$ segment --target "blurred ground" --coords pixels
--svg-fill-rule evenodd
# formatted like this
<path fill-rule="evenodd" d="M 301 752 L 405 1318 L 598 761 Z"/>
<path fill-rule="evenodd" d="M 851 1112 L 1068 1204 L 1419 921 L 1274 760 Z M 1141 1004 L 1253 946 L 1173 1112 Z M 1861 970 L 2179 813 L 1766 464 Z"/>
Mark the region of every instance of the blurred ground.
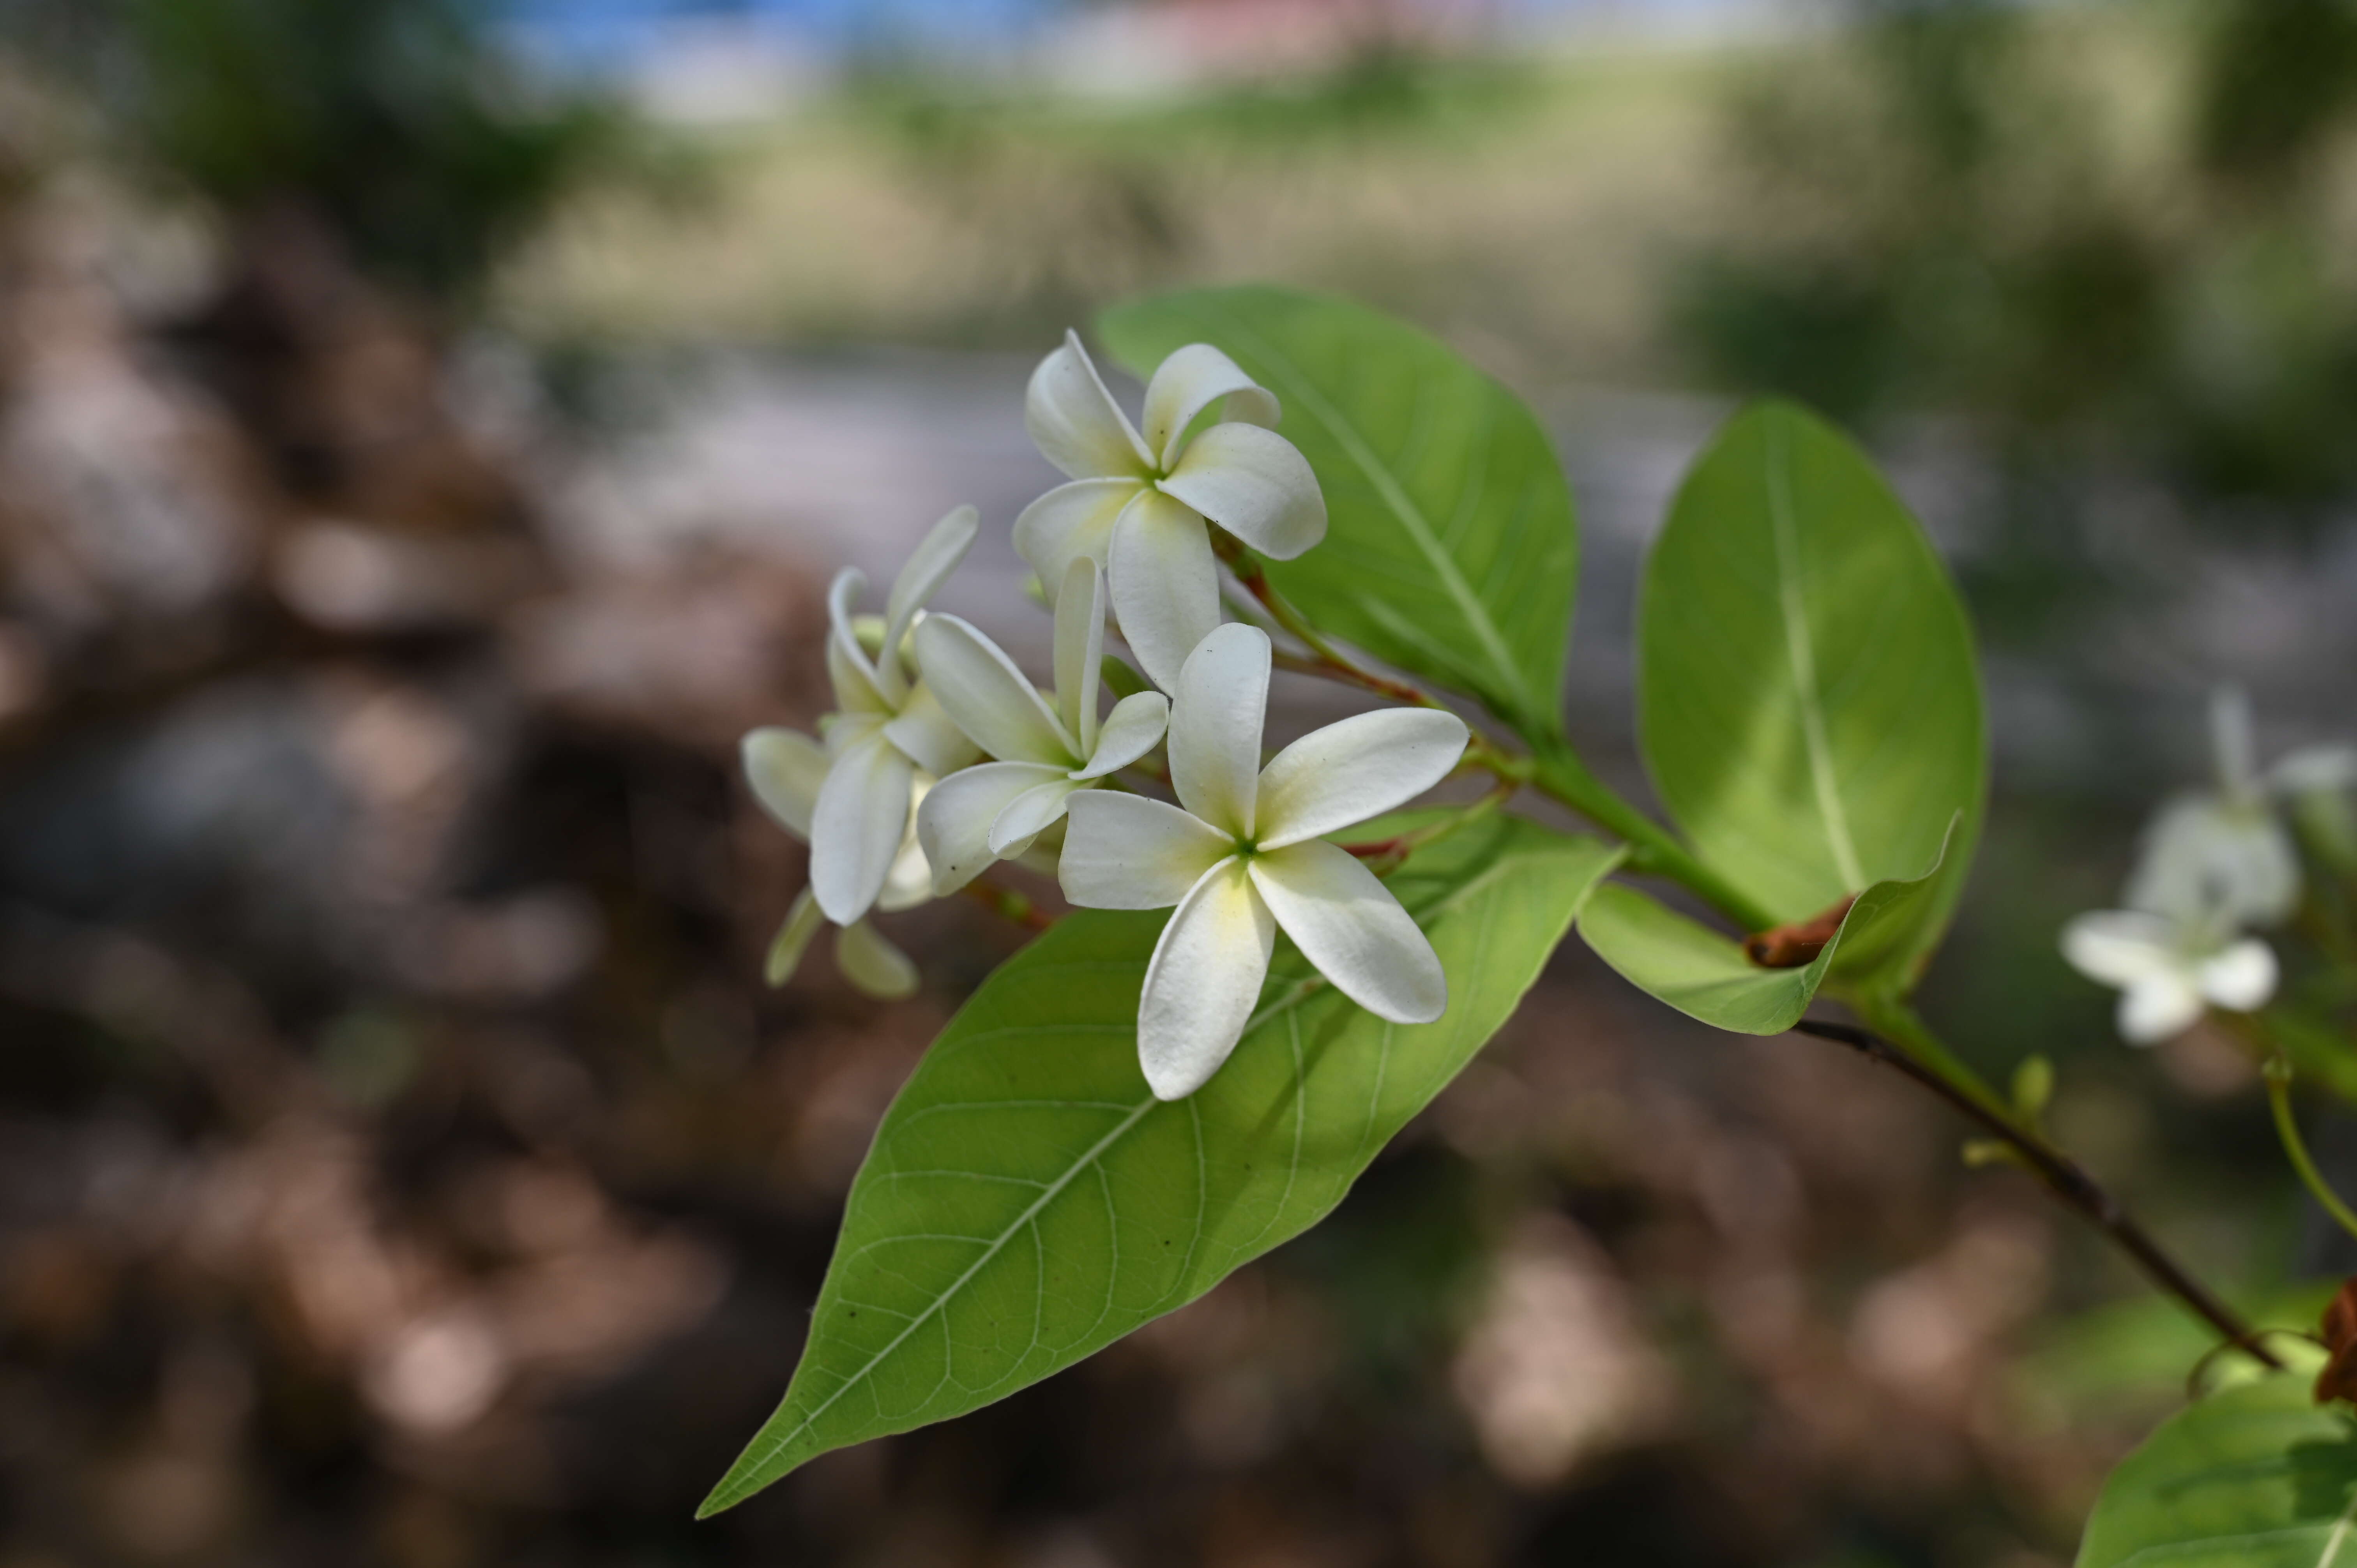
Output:
<path fill-rule="evenodd" d="M 1738 227 L 1752 177 L 1727 145 L 1752 70 L 1830 47 L 1801 39 L 1534 59 L 1352 57 L 1304 86 L 1247 81 L 1135 104 L 983 100 L 890 77 L 781 120 L 698 131 L 678 160 L 579 189 L 483 283 L 422 285 L 319 206 L 124 177 L 123 153 L 41 114 L 11 121 L 0 219 L 0 1564 L 635 1563 L 2001 1565 L 2061 1563 L 2103 1467 L 2174 1401 L 2202 1341 L 2007 1173 L 1964 1171 L 1940 1111 L 1814 1042 L 1733 1040 L 1684 1026 L 1567 947 L 1511 1027 L 1319 1230 L 1089 1364 L 963 1422 L 830 1456 L 722 1520 L 691 1526 L 692 1508 L 785 1386 L 850 1178 L 886 1101 L 952 1008 L 1022 933 L 960 903 L 898 918 L 927 986 L 897 1007 L 861 1000 L 818 961 L 780 993 L 759 987 L 759 950 L 802 879 L 801 852 L 754 811 L 733 774 L 743 728 L 815 716 L 823 582 L 845 563 L 878 580 L 948 505 L 981 504 L 985 539 L 944 602 L 1024 650 L 1046 629 L 1016 597 L 1006 521 L 1049 477 L 1020 432 L 1021 381 L 1055 331 L 1135 286 L 1249 274 L 1352 289 L 1440 328 L 1534 399 L 1557 435 L 1583 513 L 1573 733 L 1627 779 L 1630 590 L 1665 495 L 1733 390 L 1684 356 L 1672 261 Z M 2357 728 L 2357 542 L 2341 499 L 2297 530 L 2220 527 L 2210 494 L 2122 461 L 2072 470 L 2070 585 L 2026 614 L 2015 468 L 1986 422 L 1920 397 L 1875 407 L 1878 439 L 1980 602 L 1995 703 L 1999 789 L 1986 855 L 1930 1009 L 1996 1071 L 2034 1047 L 2061 1063 L 2057 1130 L 2208 1273 L 2259 1293 L 2314 1264 L 2236 1054 L 2202 1036 L 2132 1058 L 2051 950 L 2062 917 L 2110 897 L 2141 809 L 2202 766 L 2198 703 L 2212 680 L 2248 682 L 2276 743 Z"/>

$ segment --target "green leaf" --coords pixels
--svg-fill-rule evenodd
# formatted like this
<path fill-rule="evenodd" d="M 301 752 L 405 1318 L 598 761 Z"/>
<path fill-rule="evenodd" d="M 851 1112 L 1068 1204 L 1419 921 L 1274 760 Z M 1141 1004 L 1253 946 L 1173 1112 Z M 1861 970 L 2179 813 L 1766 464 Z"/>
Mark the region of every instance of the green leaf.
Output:
<path fill-rule="evenodd" d="M 1508 1017 L 1617 851 L 1513 819 L 1488 818 L 1420 849 L 1388 882 L 1428 933 L 1449 977 L 1449 1010 L 1430 1026 L 1389 1026 L 1340 997 L 1285 949 L 1255 1020 L 1227 1065 L 1194 1097 L 1168 1104 L 1152 1099 L 1137 1067 L 1134 1026 L 1142 979 L 1166 913 L 1071 915 L 995 972 L 947 1026 L 888 1111 L 856 1183 L 803 1355 L 782 1404 L 706 1501 L 704 1513 L 728 1508 L 821 1452 L 968 1412 L 1043 1378 L 1198 1296 L 1232 1270 L 1317 1222 L 1399 1128 L 1445 1086 Z"/>
<path fill-rule="evenodd" d="M 1328 541 L 1294 562 L 1267 562 L 1270 579 L 1318 625 L 1401 668 L 1473 693 L 1526 735 L 1559 734 L 1562 684 L 1579 558 L 1570 492 L 1544 430 L 1522 401 L 1439 341 L 1397 320 L 1341 299 L 1258 286 L 1186 291 L 1117 306 L 1099 318 L 1099 332 L 1114 355 L 1143 378 L 1172 350 L 1198 340 L 1216 345 L 1283 402 L 1282 433 L 1305 453 L 1318 478 L 1330 514 Z"/>
<path fill-rule="evenodd" d="M 1981 823 L 1987 776 L 1984 710 L 1968 623 L 1944 569 L 1918 524 L 1855 446 L 1825 424 L 1789 404 L 1750 407 L 1727 426 L 1689 473 L 1645 569 L 1640 606 L 1640 725 L 1644 756 L 1664 805 L 1706 864 L 1783 921 L 1803 920 L 1877 881 L 1910 875 L 1932 858 L 1960 815 L 1938 894 L 1920 906 L 1916 929 L 1892 934 L 1886 958 L 1896 980 L 1904 984 L 1937 940 L 1959 895 Z"/>
<path fill-rule="evenodd" d="M 2117 1467 L 2106 1482 L 2083 1534 L 2076 1568 L 2122 1568 L 2166 1563 L 2170 1568 L 2347 1568 L 2357 1563 L 2357 1425 L 2344 1409 L 2316 1406 L 2305 1379 L 2279 1376 L 2214 1393 L 2169 1420 Z"/>
<path fill-rule="evenodd" d="M 1596 890 L 1579 918 L 1579 934 L 1609 967 L 1656 999 L 1705 1023 L 1731 1032 L 1774 1036 L 1797 1023 L 1827 977 L 1879 970 L 1896 940 L 1919 929 L 1925 906 L 1939 896 L 1943 859 L 1936 859 L 1914 878 L 1878 882 L 1860 896 L 1826 947 L 1805 968 L 1765 969 L 1752 964 L 1738 941 L 1680 915 L 1634 887 L 1616 883 Z"/>
<path fill-rule="evenodd" d="M 1103 685 L 1113 695 L 1115 701 L 1153 689 L 1142 674 L 1116 654 L 1104 654 L 1101 660 L 1101 679 Z"/>

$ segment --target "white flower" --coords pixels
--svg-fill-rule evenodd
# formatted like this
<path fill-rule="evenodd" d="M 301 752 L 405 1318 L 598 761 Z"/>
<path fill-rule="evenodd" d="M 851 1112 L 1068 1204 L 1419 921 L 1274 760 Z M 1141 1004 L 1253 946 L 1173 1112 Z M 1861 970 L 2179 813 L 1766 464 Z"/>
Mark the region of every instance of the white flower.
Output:
<path fill-rule="evenodd" d="M 776 821 L 797 837 L 810 843 L 814 812 L 834 765 L 826 748 L 808 736 L 783 727 L 765 727 L 746 735 L 741 746 L 747 778 L 758 800 Z M 871 995 L 902 998 L 915 992 L 918 976 L 911 961 L 862 918 L 844 925 L 836 940 L 837 964 L 852 983 Z M 811 887 L 804 887 L 770 945 L 764 975 L 770 986 L 782 985 L 793 975 L 812 938 L 826 918 Z M 889 913 L 927 901 L 931 896 L 930 872 L 911 828 L 905 835 L 889 865 L 874 905 Z M 930 776 L 917 773 L 909 786 L 902 811 L 924 799 L 931 785 Z"/>
<path fill-rule="evenodd" d="M 944 895 L 966 884 L 994 860 L 1020 856 L 1034 839 L 1065 818 L 1069 799 L 1150 752 L 1164 736 L 1169 703 L 1160 693 L 1137 693 L 1121 701 L 1101 723 L 1098 712 L 1104 624 L 1103 572 L 1095 563 L 1083 557 L 1071 563 L 1056 603 L 1054 646 L 1055 703 L 1049 703 L 993 641 L 957 616 L 929 616 L 915 634 L 919 664 L 928 686 L 954 724 L 995 761 L 959 771 L 935 787 L 917 817 L 917 836 L 931 866 L 933 891 Z"/>
<path fill-rule="evenodd" d="M 812 844 L 811 888 L 826 918 L 847 929 L 873 907 L 907 843 L 917 774 L 944 777 L 974 759 L 975 748 L 908 667 L 905 638 L 922 606 L 961 560 L 975 537 L 977 513 L 968 505 L 945 515 L 913 553 L 892 586 L 877 655 L 871 660 L 853 618 L 853 601 L 866 584 L 856 570 L 840 573 L 830 589 L 826 661 L 839 710 L 820 722 L 829 762 L 803 833 Z"/>
<path fill-rule="evenodd" d="M 1068 331 L 1065 343 L 1041 361 L 1028 387 L 1025 424 L 1040 452 L 1071 478 L 1028 507 L 1015 524 L 1015 545 L 1048 585 L 1060 585 L 1072 561 L 1086 556 L 1108 569 L 1114 614 L 1126 641 L 1155 684 L 1172 692 L 1185 659 L 1220 621 L 1218 580 L 1206 518 L 1272 559 L 1291 560 L 1319 542 L 1328 528 L 1325 503 L 1307 458 L 1272 428 L 1280 417 L 1277 401 L 1215 347 L 1195 343 L 1174 351 L 1156 371 L 1146 392 L 1143 435 L 1116 406 L 1076 335 Z M 1219 420 L 1189 440 L 1188 430 L 1204 411 L 1223 398 Z"/>
<path fill-rule="evenodd" d="M 2278 800 L 2345 789 L 2357 781 L 2357 749 L 2319 746 L 2288 754 L 2264 773 L 2257 768 L 2248 701 L 2240 690 L 2226 687 L 2212 698 L 2211 723 L 2218 784 L 2215 790 L 2180 796 L 2166 804 L 2147 829 L 2125 895 L 2127 907 L 2182 921 L 2219 918 L 2235 925 L 2273 926 L 2288 918 L 2299 903 L 2302 880 L 2298 850 L 2276 806 Z"/>
<path fill-rule="evenodd" d="M 2165 804 L 2144 832 L 2137 862 L 2123 896 L 2128 908 L 2169 918 L 2186 918 L 2209 908 L 2239 926 L 2274 926 L 2288 917 L 2298 906 L 2302 882 L 2297 852 L 2286 828 L 2267 802 L 2221 795 L 2183 795 Z"/>
<path fill-rule="evenodd" d="M 2215 920 L 2180 921 L 2144 910 L 2124 910 L 2084 913 L 2071 921 L 2062 933 L 2061 948 L 2067 961 L 2088 978 L 2122 989 L 2115 1020 L 2121 1036 L 2133 1044 L 2152 1044 L 2179 1033 L 2193 1023 L 2210 1004 L 2243 1013 L 2262 1007 L 2274 993 L 2279 970 L 2273 950 L 2258 938 L 2233 939 L 2231 929 Z"/>
<path fill-rule="evenodd" d="M 2267 771 L 2266 779 L 2273 792 L 2282 797 L 2296 798 L 2307 795 L 2345 793 L 2357 788 L 2357 746 L 2341 745 L 2307 747 L 2285 755 Z"/>
<path fill-rule="evenodd" d="M 1271 661 L 1270 641 L 1259 628 L 1233 623 L 1213 630 L 1186 660 L 1176 681 L 1168 737 L 1170 772 L 1182 808 L 1134 795 L 1098 790 L 1073 797 L 1059 877 L 1075 906 L 1133 910 L 1177 906 L 1157 943 L 1143 983 L 1137 1032 L 1141 1065 L 1154 1094 L 1167 1101 L 1187 1096 L 1209 1079 L 1240 1040 L 1262 989 L 1277 927 L 1350 999 L 1392 1023 L 1430 1023 L 1447 1007 L 1446 976 L 1428 940 L 1386 887 L 1355 856 L 1320 837 L 1402 805 L 1446 776 L 1461 757 L 1469 732 L 1455 715 L 1428 709 L 1388 710 L 1350 717 L 1304 736 L 1261 767 L 1261 743 Z"/>

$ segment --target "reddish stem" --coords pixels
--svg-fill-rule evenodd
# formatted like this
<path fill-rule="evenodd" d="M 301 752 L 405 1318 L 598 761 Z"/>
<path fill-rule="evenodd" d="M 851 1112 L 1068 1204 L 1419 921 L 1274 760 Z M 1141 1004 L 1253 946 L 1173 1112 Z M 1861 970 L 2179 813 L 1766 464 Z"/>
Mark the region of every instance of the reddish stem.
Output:
<path fill-rule="evenodd" d="M 1016 891 L 979 879 L 965 885 L 965 894 L 1003 918 L 1036 931 L 1044 931 L 1054 924 L 1053 918 L 1041 909 L 1028 897 Z"/>

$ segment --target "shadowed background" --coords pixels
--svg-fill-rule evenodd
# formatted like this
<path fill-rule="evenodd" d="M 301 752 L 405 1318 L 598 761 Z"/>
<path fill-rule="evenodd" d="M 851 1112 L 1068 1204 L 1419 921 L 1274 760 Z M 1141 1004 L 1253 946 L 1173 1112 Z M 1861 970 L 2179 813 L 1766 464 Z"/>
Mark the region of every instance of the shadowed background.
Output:
<path fill-rule="evenodd" d="M 1975 607 L 1997 746 L 1989 840 L 1925 1007 L 1993 1075 L 2036 1049 L 2060 1065 L 2055 1129 L 2209 1276 L 2262 1305 L 2342 1267 L 2298 1207 L 2243 1057 L 2210 1033 L 2132 1054 L 2053 947 L 2069 913 L 2111 902 L 2142 812 L 2206 773 L 2205 694 L 2240 681 L 2257 701 L 2263 750 L 2357 734 L 2357 8 L 2341 0 L 0 0 L 0 1568 L 104 1564 L 1491 1564 L 2042 1568 L 2065 1563 L 2102 1471 L 2176 1401 L 2203 1339 L 2008 1172 L 1964 1170 L 1946 1113 L 1818 1041 L 1733 1039 L 1684 1024 L 1568 945 L 1512 1023 L 1319 1229 L 1095 1360 L 966 1420 L 830 1456 L 716 1522 L 688 1515 L 785 1387 L 855 1168 L 888 1099 L 951 1010 L 1024 933 L 959 900 L 888 920 L 926 976 L 916 1000 L 868 1003 L 818 954 L 782 992 L 759 986 L 760 950 L 802 880 L 802 851 L 755 811 L 734 773 L 738 734 L 819 713 L 823 585 L 845 564 L 880 582 L 950 505 L 979 504 L 985 536 L 942 600 L 1035 661 L 1047 641 L 1006 531 L 1053 475 L 1022 434 L 1023 380 L 1064 328 L 1140 290 L 1247 278 L 1348 292 L 1437 331 L 1531 400 L 1555 435 L 1581 513 L 1570 732 L 1632 790 L 1630 618 L 1641 555 L 1684 464 L 1743 393 L 1797 394 L 1860 432 L 1923 515 Z M 1289 736 L 1351 702 L 1297 683 L 1273 723 Z"/>

